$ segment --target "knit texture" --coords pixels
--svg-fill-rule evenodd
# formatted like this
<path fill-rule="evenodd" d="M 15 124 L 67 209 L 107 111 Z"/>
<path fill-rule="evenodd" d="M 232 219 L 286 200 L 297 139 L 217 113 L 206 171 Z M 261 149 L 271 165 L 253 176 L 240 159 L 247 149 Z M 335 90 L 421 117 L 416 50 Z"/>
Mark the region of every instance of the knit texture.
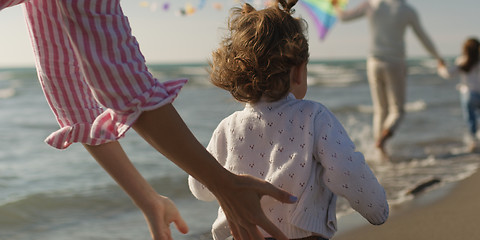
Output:
<path fill-rule="evenodd" d="M 244 110 L 234 113 L 222 121 L 214 132 L 207 148 L 218 161 L 227 169 L 236 174 L 248 174 L 265 180 L 300 198 L 295 204 L 283 204 L 270 197 L 264 197 L 261 202 L 264 213 L 289 238 L 302 238 L 313 234 L 331 238 L 337 230 L 335 206 L 337 195 L 345 197 L 355 209 L 369 221 L 375 224 L 382 224 L 388 216 L 388 205 L 383 187 L 379 183 L 366 163 L 362 154 L 355 151 L 355 147 L 341 124 L 329 110 L 319 103 L 295 99 L 292 93 L 286 98 L 276 102 L 261 102 L 254 105 L 247 104 Z M 219 208 L 219 214 L 212 231 L 214 238 L 223 240 L 231 234 L 223 212 Z M 207 188 L 190 176 L 189 185 L 192 192 L 198 199 L 208 201 L 216 199 Z M 268 233 L 263 232 L 265 237 L 269 237 Z"/>

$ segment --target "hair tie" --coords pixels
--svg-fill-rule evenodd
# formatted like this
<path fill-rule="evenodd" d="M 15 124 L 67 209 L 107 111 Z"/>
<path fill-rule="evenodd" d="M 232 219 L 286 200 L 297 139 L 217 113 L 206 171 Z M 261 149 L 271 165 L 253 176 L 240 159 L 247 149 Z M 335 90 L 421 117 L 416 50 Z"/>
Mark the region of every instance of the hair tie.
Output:
<path fill-rule="evenodd" d="M 284 11 L 288 14 L 293 14 L 294 10 L 292 9 L 294 5 L 299 1 L 297 0 L 287 0 L 289 1 L 283 0 L 277 0 L 277 3 L 281 5 L 283 10 Z"/>

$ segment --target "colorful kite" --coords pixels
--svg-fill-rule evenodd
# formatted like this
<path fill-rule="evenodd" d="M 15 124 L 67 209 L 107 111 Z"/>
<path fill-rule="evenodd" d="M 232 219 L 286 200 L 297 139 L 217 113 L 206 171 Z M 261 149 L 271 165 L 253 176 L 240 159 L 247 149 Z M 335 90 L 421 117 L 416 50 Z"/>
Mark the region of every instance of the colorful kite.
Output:
<path fill-rule="evenodd" d="M 319 34 L 319 38 L 323 41 L 327 33 L 337 20 L 334 6 L 332 4 L 332 0 L 300 0 L 299 2 L 305 7 L 308 13 L 313 19 L 316 27 L 317 27 Z M 348 0 L 337 0 L 339 7 L 343 9 L 348 2 Z"/>

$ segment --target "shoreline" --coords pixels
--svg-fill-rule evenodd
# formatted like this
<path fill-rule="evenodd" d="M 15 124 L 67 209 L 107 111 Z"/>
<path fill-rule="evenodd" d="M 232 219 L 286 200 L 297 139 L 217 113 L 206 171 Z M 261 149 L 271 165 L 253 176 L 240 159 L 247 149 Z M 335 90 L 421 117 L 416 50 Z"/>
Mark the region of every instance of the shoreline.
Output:
<path fill-rule="evenodd" d="M 420 194 L 408 202 L 391 207 L 391 213 L 389 218 L 385 224 L 378 226 L 371 225 L 356 212 L 339 218 L 338 222 L 339 230 L 332 240 L 363 240 L 386 239 L 390 240 L 421 239 L 435 239 L 439 240 L 446 239 L 480 239 L 480 229 L 477 222 L 480 218 L 480 190 L 477 189 L 480 182 L 480 171 L 478 170 L 470 176 L 457 182 L 452 182 L 439 186 Z"/>

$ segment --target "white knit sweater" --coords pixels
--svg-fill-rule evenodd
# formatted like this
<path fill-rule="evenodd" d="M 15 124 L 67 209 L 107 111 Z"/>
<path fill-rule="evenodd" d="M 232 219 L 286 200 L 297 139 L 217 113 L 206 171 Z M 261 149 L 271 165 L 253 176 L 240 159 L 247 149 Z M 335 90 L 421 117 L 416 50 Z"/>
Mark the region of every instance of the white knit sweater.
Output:
<path fill-rule="evenodd" d="M 270 197 L 263 197 L 261 204 L 267 217 L 290 238 L 300 238 L 312 235 L 320 235 L 330 239 L 336 231 L 336 194 L 345 197 L 353 208 L 373 224 L 381 224 L 386 221 L 389 211 L 384 190 L 366 163 L 362 154 L 355 151 L 355 147 L 343 127 L 331 112 L 320 103 L 304 100 L 298 100 L 290 93 L 286 98 L 276 102 L 263 102 L 253 105 L 247 104 L 244 110 L 235 112 L 221 122 L 215 131 L 207 148 L 221 165 L 232 172 L 239 174 L 249 174 L 267 181 L 291 193 L 300 199 L 294 204 L 283 204 Z M 223 240 L 231 235 L 224 213 L 219 208 L 218 217 L 213 226 L 212 232 L 215 240 Z M 190 176 L 189 181 L 190 190 L 200 200 L 210 201 L 216 199 L 207 188 Z M 267 232 L 263 232 L 265 237 L 269 236 Z"/>

